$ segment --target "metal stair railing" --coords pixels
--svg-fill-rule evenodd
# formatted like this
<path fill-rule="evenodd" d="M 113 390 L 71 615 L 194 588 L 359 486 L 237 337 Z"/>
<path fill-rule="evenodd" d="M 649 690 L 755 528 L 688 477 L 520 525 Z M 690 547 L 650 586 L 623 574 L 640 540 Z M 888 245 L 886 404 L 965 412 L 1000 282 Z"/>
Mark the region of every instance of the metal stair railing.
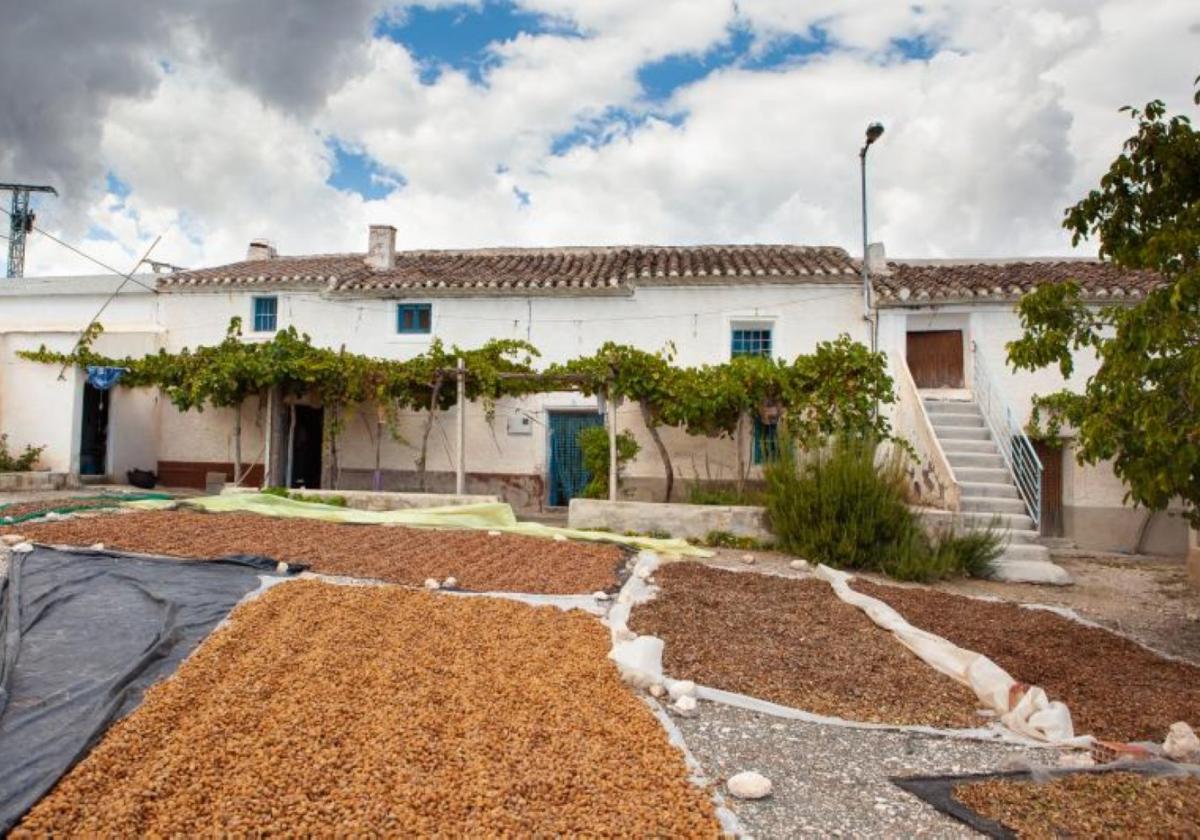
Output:
<path fill-rule="evenodd" d="M 1004 462 L 1036 528 L 1040 530 L 1041 521 L 1043 465 L 1029 438 L 1015 421 L 1012 410 L 991 375 L 978 345 L 972 340 L 974 396 Z"/>

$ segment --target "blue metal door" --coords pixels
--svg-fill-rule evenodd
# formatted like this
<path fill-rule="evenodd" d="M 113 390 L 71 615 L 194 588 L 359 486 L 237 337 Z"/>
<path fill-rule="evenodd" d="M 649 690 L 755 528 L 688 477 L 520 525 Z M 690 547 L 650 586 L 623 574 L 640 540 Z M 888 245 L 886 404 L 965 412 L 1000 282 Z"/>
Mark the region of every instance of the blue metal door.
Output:
<path fill-rule="evenodd" d="M 603 425 L 603 419 L 600 414 L 592 412 L 549 412 L 549 484 L 548 503 L 552 506 L 568 505 L 570 499 L 579 496 L 591 477 L 584 467 L 582 455 L 578 442 L 578 434 L 586 428 Z"/>

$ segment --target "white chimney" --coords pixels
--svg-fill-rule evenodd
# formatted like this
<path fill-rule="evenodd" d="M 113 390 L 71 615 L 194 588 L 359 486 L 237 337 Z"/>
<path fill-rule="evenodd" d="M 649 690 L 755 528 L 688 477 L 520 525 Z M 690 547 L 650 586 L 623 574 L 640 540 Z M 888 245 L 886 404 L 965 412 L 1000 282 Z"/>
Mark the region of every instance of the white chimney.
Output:
<path fill-rule="evenodd" d="M 868 244 L 866 259 L 868 272 L 872 275 L 886 275 L 890 273 L 887 260 L 884 244 L 880 242 Z"/>
<path fill-rule="evenodd" d="M 250 242 L 247 253 L 246 260 L 250 261 L 271 259 L 277 256 L 276 248 L 268 240 L 262 239 L 255 239 Z"/>
<path fill-rule="evenodd" d="M 368 264 L 377 269 L 391 269 L 395 263 L 395 248 L 396 228 L 389 225 L 370 225 L 369 230 L 368 252 L 366 260 Z"/>

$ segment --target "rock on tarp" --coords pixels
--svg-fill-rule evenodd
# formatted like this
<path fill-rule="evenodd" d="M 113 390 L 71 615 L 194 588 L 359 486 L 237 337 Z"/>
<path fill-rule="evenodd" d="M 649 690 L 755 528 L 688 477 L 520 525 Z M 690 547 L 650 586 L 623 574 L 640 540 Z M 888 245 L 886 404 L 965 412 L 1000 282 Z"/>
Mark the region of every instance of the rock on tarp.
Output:
<path fill-rule="evenodd" d="M 108 552 L 65 551 L 37 548 L 32 553 L 13 556 L 8 579 L 0 584 L 0 834 L 4 833 L 102 737 L 108 726 L 134 709 L 149 686 L 172 673 L 178 665 L 245 595 L 260 586 L 260 576 L 275 569 L 273 561 L 245 558 L 199 562 L 124 556 Z"/>

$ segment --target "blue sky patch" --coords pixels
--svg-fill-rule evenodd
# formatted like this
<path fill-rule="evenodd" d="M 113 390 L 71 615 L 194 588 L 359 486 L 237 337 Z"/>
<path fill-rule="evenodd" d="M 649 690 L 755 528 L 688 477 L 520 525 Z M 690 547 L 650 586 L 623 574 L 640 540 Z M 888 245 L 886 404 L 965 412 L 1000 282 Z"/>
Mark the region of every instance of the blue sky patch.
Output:
<path fill-rule="evenodd" d="M 106 181 L 105 188 L 107 192 L 122 200 L 128 197 L 131 191 L 130 186 L 110 171 L 106 175 Z"/>
<path fill-rule="evenodd" d="M 488 70 L 500 62 L 490 50 L 491 45 L 511 40 L 521 33 L 568 32 L 560 21 L 521 10 L 511 3 L 487 0 L 480 7 L 464 4 L 432 9 L 419 6 L 408 7 L 401 16 L 385 16 L 378 21 L 375 34 L 401 44 L 421 63 L 421 81 L 426 84 L 434 83 L 445 66 L 465 73 L 475 84 L 482 84 Z"/>
<path fill-rule="evenodd" d="M 326 183 L 338 190 L 357 193 L 366 200 L 381 200 L 405 185 L 406 181 L 400 173 L 387 169 L 366 153 L 348 147 L 334 139 L 328 144 L 334 155 L 334 169 Z"/>
<path fill-rule="evenodd" d="M 527 207 L 531 204 L 531 194 L 527 191 L 521 189 L 514 185 L 512 190 L 517 202 L 518 206 L 522 208 Z"/>

